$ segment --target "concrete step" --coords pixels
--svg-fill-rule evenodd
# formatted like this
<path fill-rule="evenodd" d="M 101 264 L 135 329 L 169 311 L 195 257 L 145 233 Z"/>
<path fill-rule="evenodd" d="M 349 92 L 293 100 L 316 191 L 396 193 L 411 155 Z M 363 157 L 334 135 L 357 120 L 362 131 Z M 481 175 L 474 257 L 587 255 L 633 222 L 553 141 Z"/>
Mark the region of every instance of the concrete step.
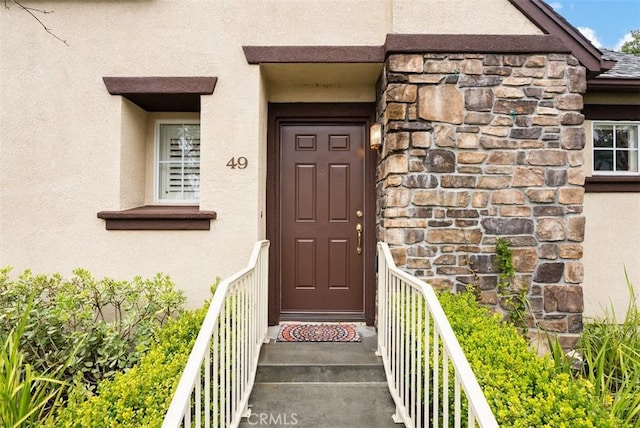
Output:
<path fill-rule="evenodd" d="M 256 378 L 256 382 L 340 382 L 352 383 L 354 382 L 385 382 L 386 379 L 383 366 L 378 364 L 373 365 L 351 364 L 341 364 L 325 365 L 309 364 L 287 365 L 267 365 L 263 364 L 258 367 Z"/>
<path fill-rule="evenodd" d="M 335 343 L 315 343 L 273 342 L 263 345 L 259 361 L 256 382 L 384 382 L 386 379 L 381 359 L 375 356 L 375 352 L 377 345 L 375 331 L 371 328 L 360 326 L 359 331 L 362 338 L 361 342 Z"/>
<path fill-rule="evenodd" d="M 243 420 L 239 427 L 286 427 L 297 426 L 307 428 L 386 428 L 399 427 L 391 420 L 395 407 L 385 382 L 351 383 L 299 383 L 290 382 L 286 383 L 255 383 L 249 406 L 253 415 Z"/>
<path fill-rule="evenodd" d="M 298 426 L 308 428 L 375 428 L 398 427 L 391 419 L 395 406 L 389 392 L 381 359 L 375 356 L 377 338 L 374 328 L 358 326 L 362 342 L 334 343 L 311 343 L 271 342 L 262 347 L 255 384 L 249 402 L 252 416 L 242 421 L 240 427 L 262 426 L 267 427 L 285 427 Z M 271 339 L 275 339 L 278 330 L 274 328 L 270 332 Z"/>

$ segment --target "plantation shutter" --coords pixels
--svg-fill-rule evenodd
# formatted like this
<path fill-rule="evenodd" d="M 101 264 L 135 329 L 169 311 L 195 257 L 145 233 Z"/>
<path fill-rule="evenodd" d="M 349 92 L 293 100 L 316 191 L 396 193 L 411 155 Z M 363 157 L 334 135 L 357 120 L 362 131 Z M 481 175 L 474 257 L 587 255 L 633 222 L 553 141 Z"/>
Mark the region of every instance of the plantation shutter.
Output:
<path fill-rule="evenodd" d="M 200 173 L 200 124 L 161 124 L 159 135 L 159 165 L 158 200 L 199 200 Z"/>

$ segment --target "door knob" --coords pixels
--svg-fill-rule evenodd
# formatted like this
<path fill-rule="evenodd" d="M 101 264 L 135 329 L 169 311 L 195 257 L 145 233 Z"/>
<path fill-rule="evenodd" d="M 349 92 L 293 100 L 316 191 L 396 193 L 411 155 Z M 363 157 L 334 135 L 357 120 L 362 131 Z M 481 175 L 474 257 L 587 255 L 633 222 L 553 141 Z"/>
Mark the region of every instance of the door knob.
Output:
<path fill-rule="evenodd" d="M 362 252 L 362 245 L 361 247 L 362 239 L 362 234 L 363 228 L 362 224 L 358 223 L 356 227 L 357 239 L 357 254 L 361 254 Z"/>

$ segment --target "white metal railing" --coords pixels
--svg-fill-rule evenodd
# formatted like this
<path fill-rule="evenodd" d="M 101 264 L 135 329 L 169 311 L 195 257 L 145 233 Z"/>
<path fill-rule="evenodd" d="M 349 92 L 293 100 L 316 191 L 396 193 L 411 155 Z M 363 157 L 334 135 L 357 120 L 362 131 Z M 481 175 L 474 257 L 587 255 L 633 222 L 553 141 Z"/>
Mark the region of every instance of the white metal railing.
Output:
<path fill-rule="evenodd" d="M 267 336 L 268 272 L 268 241 L 260 241 L 255 244 L 248 266 L 222 282 L 217 287 L 172 401 L 164 419 L 163 428 L 192 427 L 237 427 L 242 417 L 248 415 L 247 404 L 254 383 L 260 349 Z"/>
<path fill-rule="evenodd" d="M 408 427 L 459 427 L 465 422 L 470 427 L 497 427 L 498 425 L 492 412 L 431 286 L 396 268 L 387 243 L 378 243 L 378 353 L 382 358 L 390 391 L 396 405 L 396 412 L 393 416 L 395 422 L 404 424 Z"/>

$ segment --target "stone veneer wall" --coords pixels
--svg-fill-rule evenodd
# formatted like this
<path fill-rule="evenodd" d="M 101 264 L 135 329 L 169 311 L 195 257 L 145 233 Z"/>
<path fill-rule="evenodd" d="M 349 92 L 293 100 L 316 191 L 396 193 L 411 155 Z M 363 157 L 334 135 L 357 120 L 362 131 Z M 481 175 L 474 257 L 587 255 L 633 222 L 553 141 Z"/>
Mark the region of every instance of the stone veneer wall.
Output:
<path fill-rule="evenodd" d="M 581 283 L 583 279 L 582 248 L 585 220 L 582 214 L 584 174 L 582 170 L 584 142 L 582 93 L 586 88 L 585 70 L 573 56 L 562 54 L 423 54 L 389 55 L 378 85 L 378 117 L 384 128 L 384 142 L 377 169 L 379 239 L 388 243 L 398 266 L 438 288 L 462 288 L 473 281 L 479 286 L 482 301 L 496 309 L 504 306 L 497 293 L 497 276 L 494 264 L 495 238 L 502 236 L 511 240 L 516 271 L 515 288 L 527 287 L 530 305 L 540 326 L 558 333 L 565 347 L 572 347 L 582 329 L 583 294 Z"/>

